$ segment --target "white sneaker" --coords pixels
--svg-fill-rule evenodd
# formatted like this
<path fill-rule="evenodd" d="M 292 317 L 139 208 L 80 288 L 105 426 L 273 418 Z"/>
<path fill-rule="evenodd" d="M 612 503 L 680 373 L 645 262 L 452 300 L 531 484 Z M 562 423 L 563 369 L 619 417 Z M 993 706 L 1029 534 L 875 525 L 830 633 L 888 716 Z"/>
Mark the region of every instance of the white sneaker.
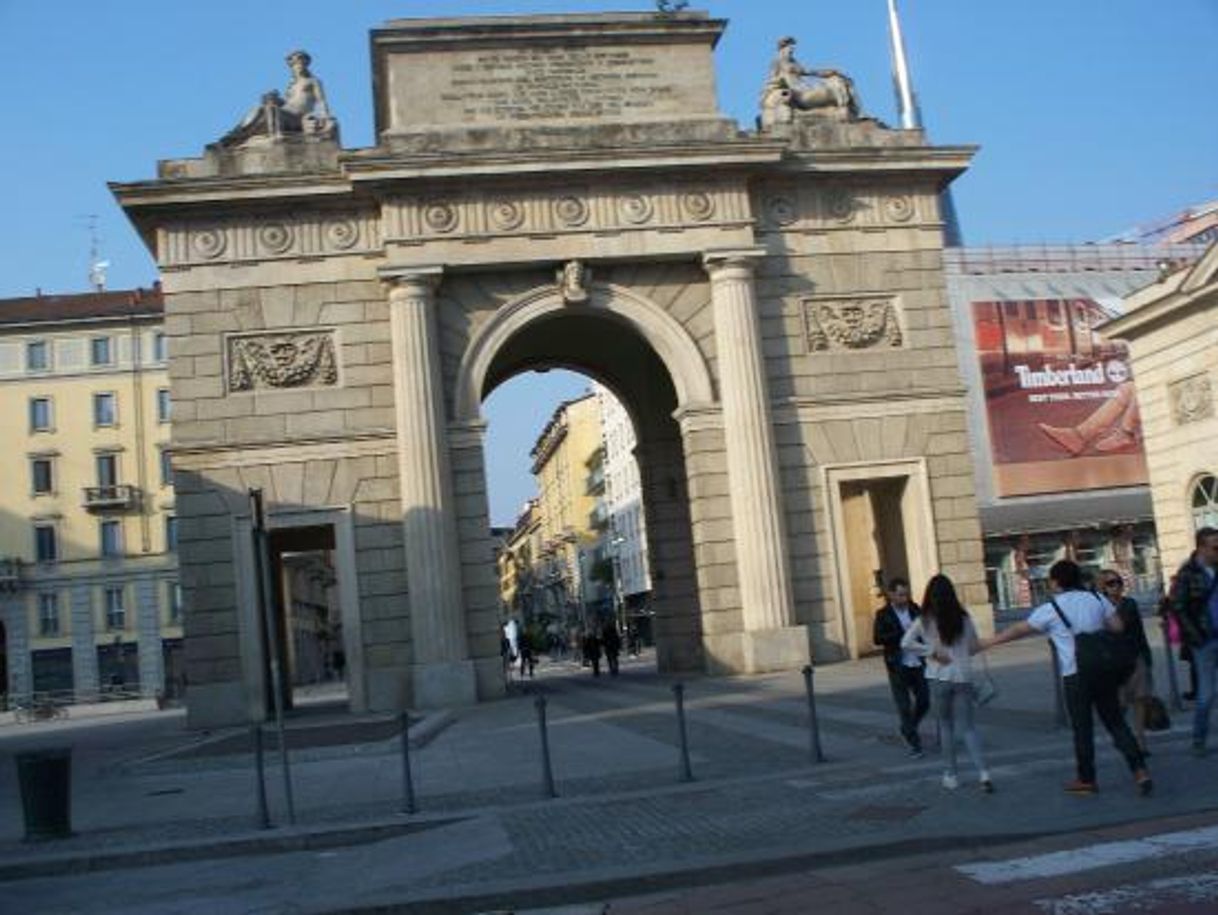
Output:
<path fill-rule="evenodd" d="M 959 787 L 958 777 L 956 775 L 949 773 L 945 773 L 942 778 L 942 784 L 945 789 L 954 790 Z"/>

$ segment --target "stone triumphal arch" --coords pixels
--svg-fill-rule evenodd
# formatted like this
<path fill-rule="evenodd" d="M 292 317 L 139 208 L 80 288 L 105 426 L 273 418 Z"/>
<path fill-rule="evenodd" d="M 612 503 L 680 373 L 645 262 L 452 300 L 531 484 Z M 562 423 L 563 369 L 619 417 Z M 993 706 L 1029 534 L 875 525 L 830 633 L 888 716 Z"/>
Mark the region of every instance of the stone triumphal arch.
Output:
<path fill-rule="evenodd" d="M 391 21 L 371 33 L 377 145 L 347 150 L 307 53 L 293 53 L 287 93 L 269 93 L 200 158 L 161 161 L 156 180 L 113 185 L 119 200 L 152 249 L 163 273 L 174 407 L 173 457 L 186 621 L 190 721 L 201 727 L 265 714 L 265 630 L 255 610 L 247 489 L 263 489 L 271 538 L 286 556 L 317 552 L 334 572 L 324 583 L 353 710 L 440 706 L 496 696 L 504 690 L 486 491 L 480 402 L 497 385 L 521 371 L 570 365 L 604 381 L 627 403 L 637 427 L 655 600 L 659 666 L 664 671 L 753 672 L 790 669 L 867 652 L 878 578 L 948 572 L 974 608 L 986 605 L 962 392 L 943 287 L 941 191 L 968 164 L 971 148 L 929 146 L 920 131 L 892 130 L 864 114 L 846 76 L 797 67 L 786 39 L 773 66 L 757 61 L 764 106 L 757 131 L 743 131 L 716 108 L 712 50 L 726 24 L 696 12 Z"/>

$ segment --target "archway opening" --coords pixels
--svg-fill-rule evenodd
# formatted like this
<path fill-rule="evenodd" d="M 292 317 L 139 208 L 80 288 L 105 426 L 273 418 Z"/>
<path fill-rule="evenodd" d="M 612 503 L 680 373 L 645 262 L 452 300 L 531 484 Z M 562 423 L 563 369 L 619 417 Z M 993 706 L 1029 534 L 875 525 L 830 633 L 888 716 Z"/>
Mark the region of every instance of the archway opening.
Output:
<path fill-rule="evenodd" d="M 636 651 L 646 658 L 654 645 L 655 666 L 662 672 L 702 670 L 701 629 L 681 431 L 674 417 L 679 398 L 666 366 L 640 333 L 625 319 L 606 310 L 571 308 L 545 314 L 525 324 L 503 342 L 490 359 L 480 393 L 488 423 L 486 460 L 492 524 L 496 533 L 502 619 L 507 623 L 505 652 L 519 656 L 519 642 L 570 662 L 580 661 L 588 634 L 616 631 L 625 657 Z M 534 480 L 528 500 L 515 497 L 523 490 L 510 482 L 513 462 Z"/>

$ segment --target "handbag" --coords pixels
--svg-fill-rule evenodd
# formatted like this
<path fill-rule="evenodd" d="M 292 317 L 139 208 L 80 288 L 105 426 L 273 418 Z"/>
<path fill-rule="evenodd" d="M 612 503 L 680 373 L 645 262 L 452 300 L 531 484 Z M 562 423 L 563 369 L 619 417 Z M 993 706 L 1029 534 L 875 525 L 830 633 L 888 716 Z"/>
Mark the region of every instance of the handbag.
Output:
<path fill-rule="evenodd" d="M 1165 703 L 1156 695 L 1150 694 L 1140 698 L 1143 705 L 1143 717 L 1145 728 L 1149 731 L 1165 731 L 1171 729 L 1171 722 Z"/>
<path fill-rule="evenodd" d="M 1050 596 L 1050 601 L 1062 622 L 1074 637 L 1076 658 L 1079 675 L 1090 684 L 1105 686 L 1119 686 L 1131 676 L 1135 669 L 1138 653 L 1137 646 L 1123 635 L 1104 629 L 1094 632 L 1076 633 L 1054 598 Z"/>

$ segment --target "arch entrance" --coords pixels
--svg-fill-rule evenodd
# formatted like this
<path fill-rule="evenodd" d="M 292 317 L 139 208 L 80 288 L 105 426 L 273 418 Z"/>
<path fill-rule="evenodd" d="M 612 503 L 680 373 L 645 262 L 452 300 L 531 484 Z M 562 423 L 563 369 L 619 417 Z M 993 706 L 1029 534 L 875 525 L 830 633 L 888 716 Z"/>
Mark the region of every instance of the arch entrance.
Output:
<path fill-rule="evenodd" d="M 464 366 L 469 375 L 458 381 L 458 403 L 473 412 L 499 385 L 524 372 L 562 368 L 577 371 L 606 385 L 624 405 L 634 426 L 652 583 L 651 604 L 658 670 L 665 673 L 703 670 L 702 626 L 691 525 L 686 458 L 678 416 L 682 406 L 678 388 L 688 397 L 710 394 L 709 374 L 692 344 L 682 340 L 679 328 L 670 327 L 657 307 L 610 288 L 594 288 L 588 303 L 579 308 L 566 307 L 550 288 L 529 296 L 471 343 Z M 672 367 L 660 356 L 656 346 L 668 354 Z"/>

